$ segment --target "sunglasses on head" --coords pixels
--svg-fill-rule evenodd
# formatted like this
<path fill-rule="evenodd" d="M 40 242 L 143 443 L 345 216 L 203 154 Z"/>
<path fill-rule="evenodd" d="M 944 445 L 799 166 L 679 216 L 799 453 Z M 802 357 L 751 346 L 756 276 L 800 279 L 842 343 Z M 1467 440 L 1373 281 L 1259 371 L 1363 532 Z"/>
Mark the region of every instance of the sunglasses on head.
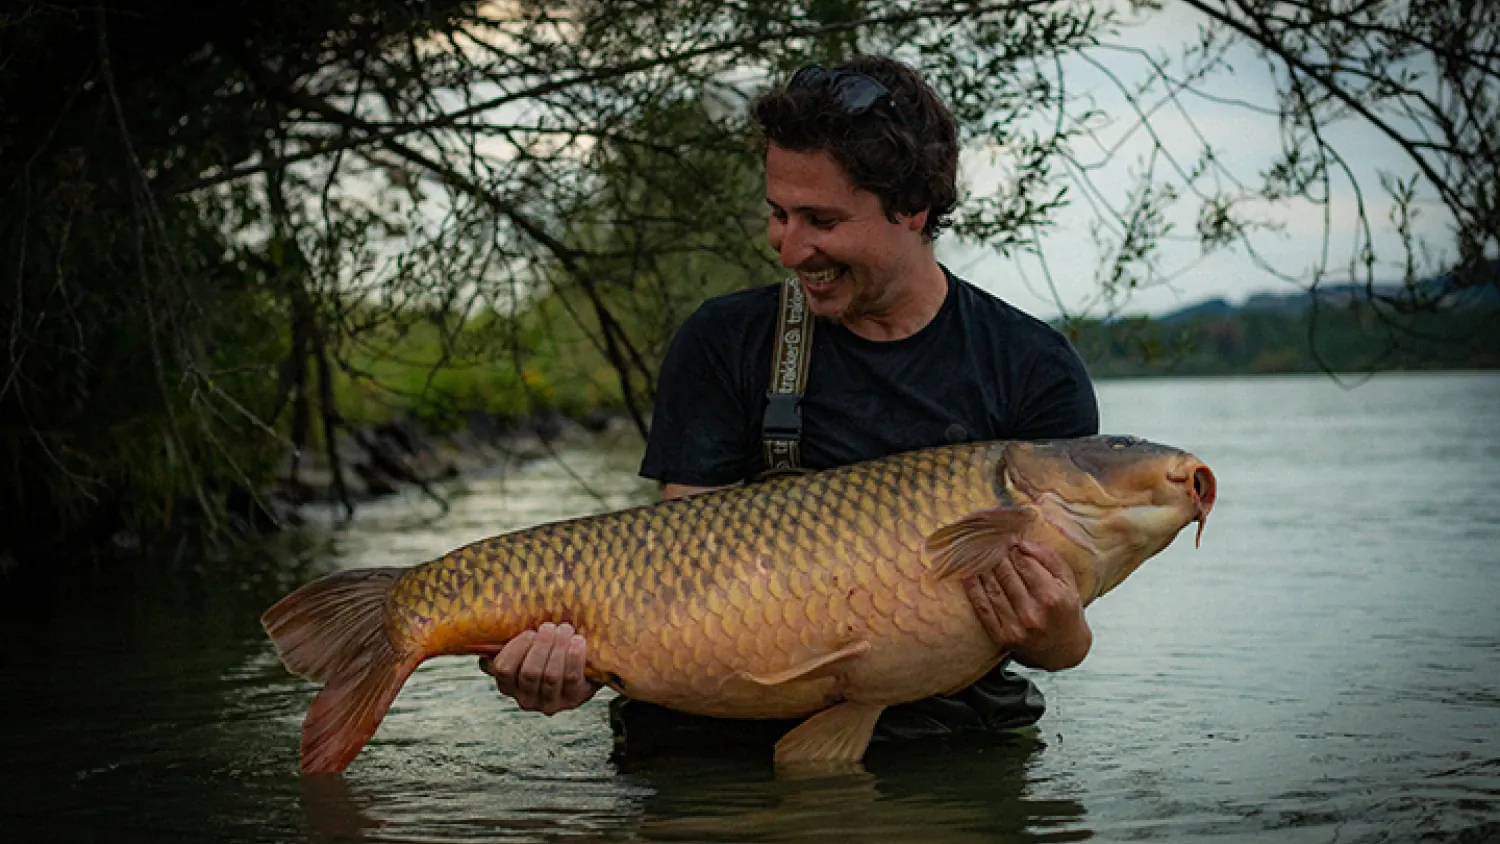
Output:
<path fill-rule="evenodd" d="M 897 106 L 890 91 L 884 84 L 865 74 L 853 71 L 831 70 L 820 65 L 812 64 L 799 69 L 791 78 L 787 86 L 788 90 L 801 87 L 819 87 L 831 92 L 845 116 L 857 117 L 867 113 L 878 104 L 885 102 L 899 124 L 906 125 L 905 116 Z"/>

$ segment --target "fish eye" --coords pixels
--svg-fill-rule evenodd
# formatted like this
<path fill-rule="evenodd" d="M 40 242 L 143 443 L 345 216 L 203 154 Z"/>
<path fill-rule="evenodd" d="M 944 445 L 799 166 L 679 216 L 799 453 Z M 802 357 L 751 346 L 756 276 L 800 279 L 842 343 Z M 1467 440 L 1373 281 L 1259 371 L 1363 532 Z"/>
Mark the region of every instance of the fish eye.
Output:
<path fill-rule="evenodd" d="M 1131 436 L 1114 436 L 1109 438 L 1108 443 L 1110 448 L 1116 450 L 1131 447 L 1139 442 L 1138 438 Z"/>

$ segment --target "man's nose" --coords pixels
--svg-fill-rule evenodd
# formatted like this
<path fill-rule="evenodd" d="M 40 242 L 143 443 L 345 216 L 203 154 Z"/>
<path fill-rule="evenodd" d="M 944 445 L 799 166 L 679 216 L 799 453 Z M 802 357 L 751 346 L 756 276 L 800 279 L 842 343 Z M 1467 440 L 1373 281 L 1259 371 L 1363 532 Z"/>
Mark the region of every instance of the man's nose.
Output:
<path fill-rule="evenodd" d="M 814 255 L 816 248 L 809 228 L 793 218 L 781 223 L 778 232 L 773 232 L 772 245 L 779 253 L 783 267 L 794 268 L 806 262 Z"/>

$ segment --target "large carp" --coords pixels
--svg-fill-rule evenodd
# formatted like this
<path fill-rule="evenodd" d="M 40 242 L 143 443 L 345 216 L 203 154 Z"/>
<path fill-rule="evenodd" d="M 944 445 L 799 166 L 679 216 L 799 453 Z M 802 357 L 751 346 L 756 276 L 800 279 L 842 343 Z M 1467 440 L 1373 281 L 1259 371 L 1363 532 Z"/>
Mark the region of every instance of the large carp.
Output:
<path fill-rule="evenodd" d="M 305 585 L 270 608 L 261 619 L 289 671 L 325 684 L 312 703 L 303 728 L 301 766 L 307 772 L 341 772 L 371 737 L 407 677 L 424 659 L 447 654 L 494 654 L 511 638 L 544 622 L 570 622 L 588 641 L 587 675 L 627 696 L 702 715 L 743 718 L 810 717 L 776 745 L 777 762 L 861 759 L 879 713 L 887 706 L 964 688 L 994 667 L 1005 654 L 984 631 L 961 583 L 964 577 L 996 566 L 1024 539 L 1049 545 L 1071 566 L 1085 604 L 1112 589 L 1194 520 L 1201 529 L 1216 496 L 1215 476 L 1192 454 L 1133 438 L 1106 436 L 1044 442 L 990 442 L 934 448 L 808 475 L 787 477 L 596 516 L 545 524 L 472 543 L 416 567 L 342 571 Z"/>

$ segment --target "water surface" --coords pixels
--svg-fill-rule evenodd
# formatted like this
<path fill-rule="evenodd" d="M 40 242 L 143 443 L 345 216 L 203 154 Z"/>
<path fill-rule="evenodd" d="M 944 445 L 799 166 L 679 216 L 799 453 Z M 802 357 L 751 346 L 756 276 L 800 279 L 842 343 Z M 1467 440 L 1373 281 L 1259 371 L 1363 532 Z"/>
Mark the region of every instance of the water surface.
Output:
<path fill-rule="evenodd" d="M 1188 534 L 1089 611 L 1097 643 L 1082 667 L 1034 676 L 1050 702 L 1038 729 L 983 746 L 956 742 L 876 750 L 861 772 L 809 779 L 781 777 L 763 760 L 665 760 L 625 768 L 611 760 L 604 697 L 551 719 L 515 710 L 466 659 L 429 661 L 409 682 L 373 741 L 342 778 L 301 778 L 296 772 L 297 729 L 314 687 L 284 673 L 256 623 L 260 610 L 286 590 L 330 568 L 410 564 L 499 531 L 651 499 L 653 489 L 633 476 L 638 444 L 569 452 L 564 462 L 464 481 L 445 519 L 417 495 L 367 505 L 351 527 L 304 530 L 251 562 L 184 562 L 172 578 L 105 567 L 10 613 L 0 625 L 0 840 L 11 841 L 801 841 L 1076 841 L 1080 840 L 1483 841 L 1500 835 L 1500 375 L 1383 375 L 1350 391 L 1323 377 L 1119 381 L 1099 385 L 1105 427 L 1189 448 L 1215 468 L 1222 488 L 1200 550 Z"/>

